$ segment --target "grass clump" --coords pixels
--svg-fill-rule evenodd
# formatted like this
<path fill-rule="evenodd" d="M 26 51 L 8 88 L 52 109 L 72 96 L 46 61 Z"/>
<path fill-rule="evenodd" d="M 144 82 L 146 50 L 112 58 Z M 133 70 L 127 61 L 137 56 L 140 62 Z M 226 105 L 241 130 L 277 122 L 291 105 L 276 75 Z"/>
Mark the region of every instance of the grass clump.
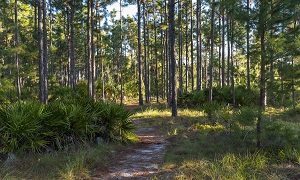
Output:
<path fill-rule="evenodd" d="M 189 116 L 188 110 L 178 110 L 187 113 L 181 114 L 176 118 L 170 119 L 164 119 L 167 125 L 163 127 L 165 130 L 173 130 L 173 133 L 169 133 L 169 144 L 165 158 L 164 171 L 174 171 L 174 179 L 290 179 L 296 179 L 300 177 L 296 172 L 300 172 L 299 155 L 300 144 L 299 135 L 300 123 L 295 121 L 286 121 L 287 115 L 278 113 L 271 116 L 269 112 L 264 113 L 262 119 L 262 147 L 258 150 L 256 146 L 256 125 L 258 112 L 258 108 L 254 106 L 249 107 L 245 106 L 234 109 L 227 106 L 220 106 L 216 109 L 213 109 L 211 116 L 200 114 L 204 112 L 200 110 L 198 116 Z M 285 112 L 279 110 L 275 112 Z M 175 130 L 180 131 L 175 133 Z"/>
<path fill-rule="evenodd" d="M 266 169 L 267 162 L 267 158 L 263 155 L 257 152 L 258 153 L 242 155 L 227 154 L 219 158 L 214 158 L 216 159 L 210 161 L 202 159 L 198 160 L 194 160 L 184 161 L 177 171 L 178 173 L 176 179 L 263 179 L 268 177 L 263 173 Z"/>
<path fill-rule="evenodd" d="M 38 154 L 34 156 L 21 157 L 14 161 L 9 164 L 9 166 L 2 166 L 0 169 L 0 178 L 3 179 L 70 179 L 91 179 L 95 173 L 95 169 L 103 168 L 109 164 L 109 158 L 115 155 L 117 149 L 124 147 L 120 144 L 112 143 L 110 144 L 92 146 L 87 144 L 81 147 L 78 147 L 68 151 L 64 150 L 45 154 Z"/>

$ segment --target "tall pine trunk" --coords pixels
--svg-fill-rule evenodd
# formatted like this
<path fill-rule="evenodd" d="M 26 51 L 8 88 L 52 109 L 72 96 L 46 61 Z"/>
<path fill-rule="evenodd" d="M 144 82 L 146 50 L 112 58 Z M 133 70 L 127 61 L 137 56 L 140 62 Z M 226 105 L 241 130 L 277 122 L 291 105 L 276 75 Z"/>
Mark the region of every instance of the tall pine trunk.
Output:
<path fill-rule="evenodd" d="M 266 29 L 265 28 L 266 16 L 266 12 L 267 0 L 260 0 L 259 9 L 260 10 L 259 17 L 259 24 L 258 28 L 260 39 L 260 54 L 261 58 L 260 71 L 260 85 L 259 108 L 259 113 L 258 120 L 256 125 L 257 137 L 257 147 L 260 148 L 261 146 L 261 128 L 262 114 L 264 110 L 265 106 L 265 78 L 266 66 L 265 68 L 266 62 L 266 56 L 265 37 L 265 33 Z"/>
<path fill-rule="evenodd" d="M 250 89 L 251 89 L 250 79 L 251 81 L 250 72 L 250 0 L 247 0 L 247 24 L 246 26 L 247 30 L 246 41 L 247 45 L 246 46 L 247 50 L 246 48 L 247 54 L 247 88 Z"/>
<path fill-rule="evenodd" d="M 201 52 L 202 47 L 201 30 L 201 0 L 197 0 L 197 72 L 196 70 L 197 74 L 197 90 L 202 90 L 202 56 Z"/>
<path fill-rule="evenodd" d="M 215 0 L 213 0 L 212 4 L 211 19 L 211 32 L 210 36 L 211 42 L 210 47 L 210 51 L 209 68 L 209 103 L 212 104 L 213 97 L 213 67 L 214 51 L 214 26 L 215 20 L 214 22 L 215 10 Z"/>
<path fill-rule="evenodd" d="M 169 24 L 169 36 L 170 62 L 170 74 L 171 92 L 171 98 L 172 112 L 172 116 L 175 117 L 177 116 L 177 99 L 176 80 L 176 68 L 175 49 L 175 12 L 174 14 L 175 8 L 175 0 L 169 0 L 169 20 L 168 18 Z"/>
<path fill-rule="evenodd" d="M 73 90 L 75 87 L 76 74 L 75 67 L 75 55 L 74 38 L 74 12 L 75 14 L 74 5 L 74 0 L 71 0 L 70 3 L 70 29 L 71 27 L 70 34 L 70 86 Z"/>
<path fill-rule="evenodd" d="M 140 8 L 141 10 L 140 4 L 140 0 L 137 0 L 138 16 L 138 56 L 137 54 L 138 58 L 138 69 L 139 75 L 137 76 L 139 76 L 138 80 L 139 92 L 139 105 L 143 105 L 143 101 L 142 86 L 142 70 L 141 53 L 141 13 Z"/>
<path fill-rule="evenodd" d="M 43 85 L 45 86 L 43 88 L 44 92 L 44 96 L 43 103 L 47 104 L 48 102 L 48 55 L 47 38 L 47 25 L 46 21 L 47 13 L 47 8 L 46 1 L 48 0 L 43 0 L 43 67 L 44 81 Z"/>
<path fill-rule="evenodd" d="M 18 101 L 22 100 L 21 99 L 21 88 L 20 75 L 19 58 L 18 52 L 16 49 L 15 56 L 15 60 L 17 72 L 17 79 L 16 84 L 17 82 L 17 87 Z M 17 0 L 15 0 L 14 8 L 15 16 L 15 43 L 14 41 L 15 45 L 15 48 L 18 48 L 19 44 L 19 37 L 18 20 L 18 13 Z"/>
<path fill-rule="evenodd" d="M 43 29 L 42 10 L 43 4 L 42 0 L 37 0 L 37 14 L 38 18 L 37 22 L 38 28 L 38 45 L 39 69 L 39 96 L 40 102 L 42 102 L 43 103 L 45 98 L 44 89 L 44 70 L 43 53 Z"/>

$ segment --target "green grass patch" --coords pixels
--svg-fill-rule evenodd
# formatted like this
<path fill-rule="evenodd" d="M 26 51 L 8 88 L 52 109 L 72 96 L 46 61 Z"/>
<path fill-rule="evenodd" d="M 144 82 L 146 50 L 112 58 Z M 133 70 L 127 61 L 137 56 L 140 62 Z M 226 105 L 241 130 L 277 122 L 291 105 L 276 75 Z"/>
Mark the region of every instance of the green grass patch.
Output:
<path fill-rule="evenodd" d="M 12 162 L 6 165 L 2 165 L 0 172 L 0 179 L 66 179 L 88 179 L 92 177 L 95 169 L 98 169 L 102 167 L 109 166 L 109 158 L 113 156 L 118 151 L 115 151 L 123 146 L 119 144 L 103 144 L 101 145 L 93 146 L 85 145 L 81 147 L 68 150 L 69 151 L 60 151 L 44 154 L 38 154 L 34 156 L 19 158 Z"/>

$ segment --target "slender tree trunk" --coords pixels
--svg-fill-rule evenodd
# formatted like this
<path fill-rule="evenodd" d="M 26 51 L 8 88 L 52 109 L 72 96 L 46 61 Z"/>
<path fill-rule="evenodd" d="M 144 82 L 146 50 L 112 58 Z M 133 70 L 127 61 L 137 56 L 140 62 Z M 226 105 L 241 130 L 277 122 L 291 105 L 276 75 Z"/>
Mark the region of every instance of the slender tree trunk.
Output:
<path fill-rule="evenodd" d="M 54 61 L 52 49 L 53 44 L 53 40 L 52 36 L 53 32 L 53 15 L 52 4 L 52 0 L 49 0 L 49 23 L 50 21 L 49 26 L 49 51 L 50 67 L 50 75 L 53 75 L 54 73 Z"/>
<path fill-rule="evenodd" d="M 92 32 L 91 25 L 91 6 L 92 8 L 91 2 L 93 0 L 88 0 L 87 3 L 87 9 L 88 7 L 87 16 L 87 50 L 87 64 L 88 88 L 88 94 L 90 98 L 93 98 L 93 87 L 92 83 L 93 83 L 92 59 L 92 47 L 91 30 Z"/>
<path fill-rule="evenodd" d="M 44 70 L 43 53 L 43 25 L 42 14 L 43 0 L 37 0 L 38 11 L 37 16 L 38 14 L 38 39 L 39 63 L 39 96 L 40 102 L 44 103 L 45 98 L 44 85 Z"/>
<path fill-rule="evenodd" d="M 222 87 L 222 63 L 221 65 L 222 61 L 221 63 L 222 59 L 222 47 L 221 43 L 220 43 L 218 47 L 218 72 L 219 86 Z M 223 42 L 222 41 L 221 30 L 222 25 L 221 24 L 221 14 L 219 14 L 218 22 L 219 24 L 218 34 L 220 35 L 219 38 L 219 42 Z"/>
<path fill-rule="evenodd" d="M 170 60 L 170 66 L 171 64 L 170 73 L 171 78 L 170 79 L 172 86 L 171 90 L 172 92 L 172 100 L 171 98 L 172 104 L 172 117 L 176 117 L 177 115 L 177 101 L 176 82 L 176 69 L 175 50 L 175 19 L 174 15 L 175 7 L 175 1 L 173 0 L 169 0 L 169 20 L 168 18 L 169 24 L 169 34 Z"/>
<path fill-rule="evenodd" d="M 143 105 L 143 101 L 142 86 L 142 70 L 141 53 L 141 13 L 140 8 L 141 10 L 140 4 L 140 0 L 137 0 L 138 16 L 138 68 L 139 76 L 138 80 L 139 90 L 139 105 Z"/>
<path fill-rule="evenodd" d="M 154 13 L 154 23 L 153 21 L 154 25 L 153 23 L 154 29 L 154 43 L 155 59 L 155 81 L 156 97 L 156 101 L 158 104 L 159 100 L 159 94 L 158 79 L 158 57 L 157 42 L 157 35 L 156 20 L 156 16 Z"/>
<path fill-rule="evenodd" d="M 251 79 L 250 74 L 250 0 L 247 0 L 247 18 L 248 16 L 247 21 L 247 36 L 246 34 L 247 48 L 246 46 L 247 50 L 247 87 L 250 91 L 251 87 L 250 80 Z"/>
<path fill-rule="evenodd" d="M 18 101 L 21 101 L 21 88 L 20 75 L 19 58 L 18 54 L 18 50 L 16 50 L 15 55 L 15 60 L 17 71 L 17 79 L 16 84 L 17 82 L 17 87 Z M 18 21 L 18 13 L 17 0 L 15 0 L 14 10 L 15 16 L 15 48 L 18 48 L 19 44 L 19 38 Z"/>
<path fill-rule="evenodd" d="M 185 44 L 186 52 L 185 61 L 186 69 L 185 67 L 186 83 L 186 87 L 185 91 L 188 92 L 189 82 L 189 51 L 187 50 L 189 50 L 188 46 L 189 48 L 188 41 L 188 2 L 186 2 L 186 7 L 185 11 L 186 10 L 185 14 L 186 18 L 185 35 Z"/>
<path fill-rule="evenodd" d="M 70 3 L 70 26 L 71 30 L 70 35 L 70 87 L 73 89 L 75 89 L 75 81 L 76 77 L 75 64 L 75 55 L 74 38 L 74 15 L 75 11 L 74 0 L 71 0 Z"/>
<path fill-rule="evenodd" d="M 225 87 L 225 15 L 224 11 L 225 13 L 225 9 L 226 8 L 222 7 L 222 14 L 221 12 L 222 16 L 222 76 L 221 87 Z"/>
<path fill-rule="evenodd" d="M 191 22 L 191 32 L 190 36 L 191 46 L 191 84 L 192 82 L 191 86 L 193 92 L 194 89 L 194 57 L 192 56 L 194 56 L 193 52 L 194 54 L 193 50 L 194 52 L 193 39 L 194 39 L 193 34 L 193 3 L 191 0 L 191 18 L 190 16 L 191 20 L 190 18 Z"/>
<path fill-rule="evenodd" d="M 231 83 L 232 99 L 232 104 L 234 108 L 236 108 L 236 104 L 235 91 L 235 82 L 234 75 L 235 71 L 234 64 L 233 47 L 234 39 L 234 22 L 232 17 L 230 23 L 231 29 L 230 27 L 231 31 L 231 51 L 230 55 L 231 61 Z"/>
<path fill-rule="evenodd" d="M 120 74 L 121 76 L 120 81 L 121 85 L 120 96 L 121 96 L 120 99 L 120 103 L 122 106 L 123 102 L 123 70 L 122 72 L 123 66 L 123 49 L 122 45 L 123 43 L 122 28 L 122 0 L 120 0 L 120 59 L 119 57 L 120 61 Z"/>
<path fill-rule="evenodd" d="M 260 44 L 261 65 L 260 70 L 260 89 L 259 108 L 259 114 L 257 124 L 257 147 L 260 148 L 261 146 L 261 128 L 262 112 L 264 111 L 265 105 L 265 78 L 266 66 L 265 68 L 266 62 L 266 57 L 265 38 L 265 34 L 266 10 L 267 0 L 260 0 L 259 9 L 260 7 L 259 21 L 259 25 L 258 30 L 259 28 Z"/>
<path fill-rule="evenodd" d="M 211 21 L 211 32 L 210 37 L 211 41 L 210 48 L 210 52 L 209 69 L 209 77 L 210 75 L 209 84 L 209 103 L 212 104 L 213 96 L 213 86 L 212 88 L 213 82 L 213 67 L 214 51 L 214 24 L 215 8 L 215 0 L 213 0 L 212 4 Z"/>
<path fill-rule="evenodd" d="M 146 11 L 145 2 L 143 2 L 143 31 L 144 35 L 143 33 L 144 41 L 144 77 L 145 93 L 145 99 L 146 103 L 149 103 L 148 92 L 148 77 L 147 73 L 148 68 L 147 59 L 147 33 L 145 32 L 147 32 L 146 28 L 147 30 L 146 23 L 147 25 L 146 18 L 147 14 Z"/>
<path fill-rule="evenodd" d="M 197 0 L 197 90 L 202 90 L 202 56 L 201 52 L 202 47 L 201 30 L 201 0 Z"/>
<path fill-rule="evenodd" d="M 48 102 L 48 57 L 47 34 L 47 25 L 46 21 L 47 13 L 47 9 L 46 0 L 43 0 L 43 63 L 44 83 L 44 101 L 43 101 L 46 105 Z"/>
<path fill-rule="evenodd" d="M 231 36 L 230 31 L 231 31 L 230 28 L 230 19 L 227 14 L 227 25 L 226 23 L 227 29 L 227 83 L 228 87 L 230 84 L 230 57 L 231 53 L 230 40 L 230 34 Z"/>
<path fill-rule="evenodd" d="M 90 22 L 91 26 L 91 57 L 91 68 L 92 80 L 91 85 L 92 83 L 92 96 L 91 96 L 95 101 L 96 99 L 96 95 L 95 82 L 96 72 L 95 55 L 95 49 L 94 34 L 94 28 L 95 30 L 94 23 L 94 0 L 90 0 L 91 5 L 90 9 L 91 8 L 90 12 L 91 12 Z"/>
<path fill-rule="evenodd" d="M 178 42 L 179 54 L 179 93 L 182 93 L 183 89 L 183 57 L 182 59 L 183 52 L 183 48 L 182 31 L 182 4 L 179 0 L 178 9 L 178 25 L 179 31 L 178 35 L 179 35 L 178 39 L 179 43 Z"/>

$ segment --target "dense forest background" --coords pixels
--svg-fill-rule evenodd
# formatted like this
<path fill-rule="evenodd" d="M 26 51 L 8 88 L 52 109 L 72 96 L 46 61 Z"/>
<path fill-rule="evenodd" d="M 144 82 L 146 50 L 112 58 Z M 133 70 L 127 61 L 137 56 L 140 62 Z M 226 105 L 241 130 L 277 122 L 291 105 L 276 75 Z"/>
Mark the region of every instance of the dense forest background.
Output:
<path fill-rule="evenodd" d="M 142 119 L 146 121 L 136 127 L 156 124 L 158 130 L 169 137 L 170 144 L 166 154 L 166 163 L 176 164 L 178 174 L 197 179 L 232 179 L 277 179 L 299 179 L 300 145 L 299 139 L 300 61 L 300 1 L 292 0 L 214 0 L 178 1 L 172 0 L 102 1 L 88 0 L 84 1 L 70 0 L 1 0 L 0 8 L 0 163 L 5 165 L 0 170 L 0 177 L 10 177 L 11 170 L 6 171 L 7 164 L 16 159 L 16 178 L 19 172 L 29 179 L 41 179 L 28 176 L 35 169 L 48 170 L 45 165 L 51 166 L 55 177 L 63 172 L 56 167 L 68 168 L 73 159 L 79 168 L 84 166 L 94 169 L 99 166 L 99 162 L 110 162 L 117 145 L 113 142 L 138 142 L 134 131 L 136 125 L 132 119 Z M 77 151 L 75 147 L 82 147 L 83 153 L 67 159 L 65 155 L 54 160 L 54 165 L 37 156 L 40 153 Z M 137 7 L 136 16 L 124 16 L 123 9 L 130 4 Z M 113 4 L 117 4 L 118 8 L 108 12 L 108 7 Z M 23 158 L 29 156 L 32 163 L 23 163 Z M 134 103 L 134 108 L 129 109 L 129 103 Z M 234 170 L 238 171 L 236 176 L 231 176 Z M 37 177 L 46 174 L 39 172 Z M 72 168 L 65 171 L 73 173 Z"/>
<path fill-rule="evenodd" d="M 173 2 L 161 1 L 137 1 L 138 11 L 136 17 L 122 16 L 122 7 L 137 2 L 119 2 L 120 9 L 108 12 L 106 7 L 116 1 L 50 1 L 1 1 L 0 39 L 1 79 L 1 102 L 8 102 L 27 99 L 39 99 L 45 103 L 62 87 L 70 87 L 74 89 L 79 85 L 86 86 L 88 96 L 98 99 L 108 98 L 122 102 L 124 98 L 139 97 L 139 103 L 150 102 L 151 98 L 166 99 L 171 103 L 172 85 L 172 74 L 174 74 L 175 89 L 180 98 L 182 94 L 198 90 L 208 89 L 209 95 L 207 101 L 213 102 L 213 88 L 223 89 L 227 87 L 231 94 L 231 104 L 238 106 L 236 99 L 239 93 L 246 95 L 245 90 L 257 91 L 259 96 L 251 101 L 255 101 L 262 106 L 268 105 L 275 106 L 295 106 L 299 97 L 298 85 L 299 71 L 299 2 L 290 0 L 254 1 L 233 0 L 221 1 L 182 1 L 174 2 L 174 7 L 169 5 Z M 172 62 L 170 58 L 173 51 L 175 52 L 175 72 L 172 72 Z M 169 19 L 174 18 L 175 30 L 171 31 Z M 170 17 L 170 6 L 175 10 L 174 17 Z M 170 41 L 174 38 L 174 50 L 170 49 Z M 118 12 L 122 18 L 115 18 Z"/>

